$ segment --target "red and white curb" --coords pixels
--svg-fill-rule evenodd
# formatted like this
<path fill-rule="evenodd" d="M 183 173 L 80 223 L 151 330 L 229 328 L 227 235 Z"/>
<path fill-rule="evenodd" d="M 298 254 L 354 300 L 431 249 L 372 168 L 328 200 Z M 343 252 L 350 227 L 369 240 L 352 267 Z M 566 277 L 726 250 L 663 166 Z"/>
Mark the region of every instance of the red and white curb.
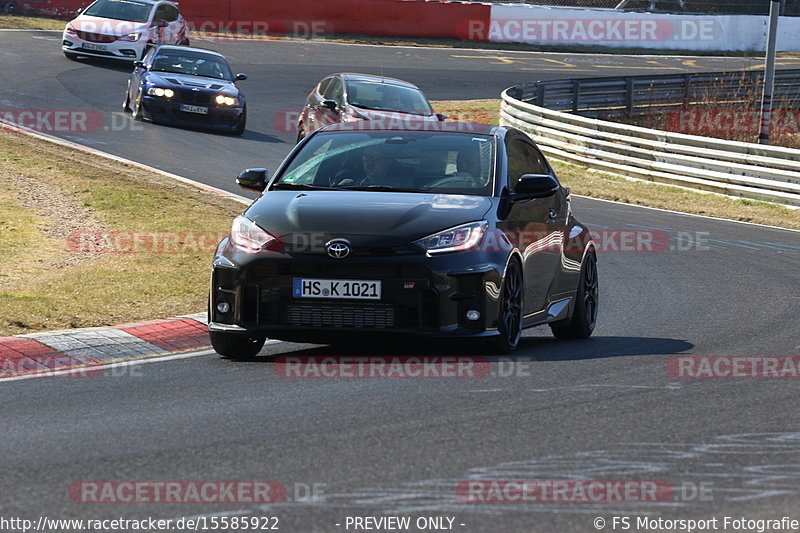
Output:
<path fill-rule="evenodd" d="M 0 379 L 32 375 L 46 375 L 81 369 L 89 369 L 116 363 L 145 359 L 208 348 L 210 344 L 206 321 L 206 313 L 166 319 L 124 324 L 118 326 L 47 332 L 0 338 Z"/>

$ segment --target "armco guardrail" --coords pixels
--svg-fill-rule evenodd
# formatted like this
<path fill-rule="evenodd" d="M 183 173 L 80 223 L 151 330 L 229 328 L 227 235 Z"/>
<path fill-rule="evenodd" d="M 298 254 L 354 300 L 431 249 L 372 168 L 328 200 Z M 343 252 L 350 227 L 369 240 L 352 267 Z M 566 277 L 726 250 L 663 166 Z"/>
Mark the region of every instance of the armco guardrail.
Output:
<path fill-rule="evenodd" d="M 631 116 L 652 113 L 662 113 L 699 106 L 715 105 L 720 106 L 743 105 L 750 108 L 755 98 L 759 97 L 763 75 L 762 71 L 733 71 L 721 73 L 696 73 L 676 75 L 642 76 L 615 78 L 592 78 L 538 82 L 509 88 L 509 95 L 519 100 L 555 111 L 566 111 L 594 118 L 608 118 L 624 115 Z M 789 107 L 800 103 L 800 70 L 778 70 L 776 74 L 774 100 L 776 107 Z"/>
<path fill-rule="evenodd" d="M 533 85 L 509 88 L 502 93 L 501 123 L 525 131 L 552 158 L 587 166 L 593 169 L 640 179 L 676 185 L 735 196 L 800 206 L 800 150 L 661 131 L 587 117 L 548 108 L 524 101 L 525 96 L 534 101 L 541 90 Z"/>

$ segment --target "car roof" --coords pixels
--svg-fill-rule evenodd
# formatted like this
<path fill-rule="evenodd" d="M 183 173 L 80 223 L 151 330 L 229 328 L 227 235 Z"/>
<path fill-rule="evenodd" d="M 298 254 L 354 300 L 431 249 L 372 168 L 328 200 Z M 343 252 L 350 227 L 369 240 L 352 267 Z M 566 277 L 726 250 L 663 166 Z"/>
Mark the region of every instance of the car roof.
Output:
<path fill-rule="evenodd" d="M 382 83 L 416 89 L 420 89 L 415 85 L 406 81 L 394 78 L 374 75 L 354 73 L 338 73 L 333 76 L 339 76 L 346 81 L 363 81 L 373 83 Z"/>
<path fill-rule="evenodd" d="M 200 48 L 177 45 L 159 45 L 158 50 L 186 52 L 195 52 L 204 53 L 220 57 L 224 59 L 224 56 L 218 52 L 212 50 Z"/>
<path fill-rule="evenodd" d="M 321 132 L 383 131 L 434 132 L 491 135 L 498 135 L 506 129 L 500 126 L 477 123 L 444 121 L 446 122 L 401 118 L 403 119 L 371 120 L 362 120 L 345 123 L 334 123 L 317 130 Z"/>

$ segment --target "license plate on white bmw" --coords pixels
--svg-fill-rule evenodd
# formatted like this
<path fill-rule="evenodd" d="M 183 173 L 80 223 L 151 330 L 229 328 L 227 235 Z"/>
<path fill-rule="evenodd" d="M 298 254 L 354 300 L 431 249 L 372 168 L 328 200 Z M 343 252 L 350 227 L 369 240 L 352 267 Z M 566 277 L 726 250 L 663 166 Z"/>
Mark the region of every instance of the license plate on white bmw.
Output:
<path fill-rule="evenodd" d="M 207 115 L 209 111 L 207 107 L 184 104 L 180 106 L 181 111 L 191 113 Z"/>
<path fill-rule="evenodd" d="M 84 43 L 82 46 L 83 49 L 93 51 L 107 51 L 107 46 L 105 45 L 100 44 Z"/>
<path fill-rule="evenodd" d="M 381 300 L 381 281 L 375 280 L 339 280 L 321 279 L 293 278 L 293 296 L 297 298 L 323 298 L 344 299 Z"/>

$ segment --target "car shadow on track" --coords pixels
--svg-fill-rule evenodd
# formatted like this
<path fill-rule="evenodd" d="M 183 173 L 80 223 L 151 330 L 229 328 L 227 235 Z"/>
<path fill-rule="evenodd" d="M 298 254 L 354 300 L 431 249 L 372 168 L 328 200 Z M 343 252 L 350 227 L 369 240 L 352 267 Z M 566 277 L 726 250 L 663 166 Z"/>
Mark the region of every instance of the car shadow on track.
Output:
<path fill-rule="evenodd" d="M 666 355 L 679 354 L 694 348 L 694 344 L 684 340 L 666 338 L 597 336 L 586 340 L 561 340 L 545 337 L 523 337 L 516 352 L 510 355 L 491 354 L 481 343 L 474 340 L 467 341 L 423 340 L 407 340 L 387 342 L 357 343 L 330 345 L 280 344 L 280 351 L 269 349 L 270 345 L 259 355 L 245 362 L 271 363 L 282 356 L 303 357 L 322 357 L 449 356 L 484 357 L 490 361 L 500 358 L 504 360 L 555 361 L 585 360 L 629 356 Z"/>
<path fill-rule="evenodd" d="M 133 68 L 132 62 L 122 60 L 106 59 L 91 57 L 87 57 L 83 56 L 73 60 L 64 58 L 66 62 L 75 66 L 91 66 L 130 74 L 132 72 Z"/>

